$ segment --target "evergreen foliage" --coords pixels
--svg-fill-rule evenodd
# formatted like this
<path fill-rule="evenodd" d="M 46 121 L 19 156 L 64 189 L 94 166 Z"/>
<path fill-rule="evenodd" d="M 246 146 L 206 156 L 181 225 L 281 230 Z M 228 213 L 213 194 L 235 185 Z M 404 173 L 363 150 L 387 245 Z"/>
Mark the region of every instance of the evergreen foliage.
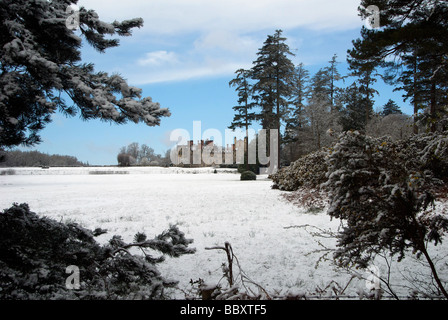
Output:
<path fill-rule="evenodd" d="M 143 25 L 143 20 L 139 18 L 118 22 L 107 23 L 100 20 L 96 12 L 81 7 L 79 11 L 79 37 L 77 31 L 67 28 L 66 21 L 71 17 L 67 12 L 68 5 L 76 4 L 77 0 L 66 1 L 62 0 L 47 1 L 43 0 L 2 0 L 0 7 L 0 79 L 0 147 L 10 147 L 22 144 L 30 146 L 40 142 L 39 132 L 51 121 L 51 115 L 58 110 L 68 116 L 74 116 L 77 112 L 83 120 L 98 119 L 120 124 L 128 121 L 142 122 L 150 126 L 159 125 L 161 117 L 169 116 L 170 112 L 148 97 L 142 97 L 142 90 L 128 85 L 124 78 L 117 74 L 110 75 L 104 72 L 96 72 L 92 64 L 81 62 L 82 39 L 99 52 L 119 45 L 119 40 L 109 38 L 114 35 L 130 37 L 132 29 Z M 64 101 L 63 94 L 68 96 L 72 102 Z"/>
<path fill-rule="evenodd" d="M 233 107 L 233 109 L 236 113 L 235 114 L 232 122 L 229 127 L 229 129 L 244 128 L 246 133 L 244 142 L 245 146 L 244 147 L 246 151 L 249 149 L 249 135 L 248 133 L 249 127 L 258 117 L 255 112 L 251 111 L 255 106 L 255 102 L 252 101 L 252 86 L 250 83 L 250 71 L 242 69 L 236 71 L 237 77 L 229 82 L 229 86 L 234 86 L 238 94 L 238 105 Z M 246 165 L 246 169 L 249 169 L 249 165 L 248 152 L 245 152 L 244 161 Z"/>
<path fill-rule="evenodd" d="M 237 168 L 237 171 L 240 173 L 242 173 L 246 171 L 250 171 L 256 174 L 259 174 L 260 172 L 260 165 L 258 164 L 248 164 L 250 165 L 244 164 L 239 164 Z"/>
<path fill-rule="evenodd" d="M 127 243 L 119 236 L 114 236 L 106 245 L 101 245 L 95 240 L 96 236 L 103 234 L 105 230 L 98 229 L 90 231 L 74 223 L 61 223 L 45 217 L 40 217 L 29 209 L 27 204 L 14 204 L 11 208 L 4 210 L 0 215 L 0 288 L 0 299 L 108 299 L 163 299 L 169 297 L 165 289 L 176 287 L 176 281 L 165 279 L 155 266 L 164 260 L 163 254 L 175 257 L 185 254 L 192 254 L 196 250 L 188 247 L 192 240 L 186 239 L 183 233 L 174 224 L 166 231 L 150 240 L 142 232 L 135 235 L 133 243 Z M 75 266 L 79 268 L 79 288 L 71 289 L 66 287 L 66 281 L 69 276 L 66 272 L 67 266 Z M 162 252 L 162 256 L 154 258 L 146 249 Z M 138 255 L 131 252 L 132 247 L 140 248 L 144 255 Z"/>
<path fill-rule="evenodd" d="M 446 198 L 446 190 L 448 182 L 448 132 L 419 134 L 402 140 L 393 141 L 388 137 L 374 138 L 355 131 L 348 131 L 341 134 L 334 145 L 301 158 L 269 177 L 273 179 L 273 188 L 290 191 L 302 189 L 304 194 L 313 190 L 323 190 L 328 193 L 328 215 L 341 220 L 341 226 L 337 235 L 337 248 L 334 257 L 340 266 L 366 268 L 377 255 L 388 251 L 391 256 L 398 256 L 398 262 L 412 252 L 419 257 L 424 256 L 429 266 L 440 293 L 448 297 L 437 270 L 427 250 L 428 242 L 437 245 L 442 242 L 448 230 L 448 219 L 443 213 L 433 210 L 434 201 L 441 196 Z"/>
<path fill-rule="evenodd" d="M 391 99 L 389 99 L 387 103 L 384 105 L 382 113 L 383 116 L 387 116 L 391 114 L 402 114 L 402 113 L 399 106 Z"/>
<path fill-rule="evenodd" d="M 270 175 L 269 178 L 273 180 L 272 188 L 288 191 L 294 191 L 300 188 L 319 188 L 321 184 L 326 181 L 325 175 L 327 171 L 327 166 L 325 160 L 326 152 L 322 149 L 304 156 L 295 161 L 288 166 L 281 169 L 274 174 Z"/>
<path fill-rule="evenodd" d="M 241 173 L 240 180 L 256 180 L 256 174 L 252 171 L 244 171 Z"/>
<path fill-rule="evenodd" d="M 253 61 L 253 66 L 251 70 L 251 77 L 254 82 L 252 89 L 253 93 L 253 98 L 261 110 L 259 116 L 263 129 L 279 129 L 279 140 L 277 153 L 278 162 L 274 165 L 280 169 L 281 158 L 280 153 L 281 143 L 280 127 L 281 129 L 281 122 L 285 120 L 290 103 L 290 98 L 292 94 L 292 85 L 295 67 L 289 57 L 294 56 L 286 42 L 286 38 L 282 36 L 282 30 L 276 30 L 275 35 L 269 35 L 263 45 L 257 53 L 257 60 Z"/>
<path fill-rule="evenodd" d="M 420 0 L 378 0 L 372 1 L 363 0 L 359 9 L 361 15 L 365 20 L 370 16 L 366 9 L 369 5 L 375 5 L 381 10 L 380 21 L 381 28 L 369 30 L 363 26 L 361 33 L 361 38 L 353 41 L 354 48 L 348 52 L 351 59 L 366 70 L 372 70 L 377 67 L 387 67 L 389 71 L 385 78 L 389 83 L 402 85 L 394 89 L 405 91 L 404 100 L 410 99 L 414 106 L 414 115 L 425 109 L 430 117 L 426 117 L 427 126 L 433 131 L 437 130 L 438 110 L 446 105 L 448 100 L 447 87 L 448 62 L 447 58 L 448 50 L 448 4 L 444 1 Z M 416 125 L 413 133 L 418 133 Z"/>
<path fill-rule="evenodd" d="M 367 124 L 373 112 L 372 106 L 363 96 L 358 85 L 355 83 L 345 89 L 342 97 L 342 101 L 345 105 L 344 109 L 341 110 L 341 114 L 339 120 L 343 131 L 353 130 L 357 130 L 365 132 Z"/>
<path fill-rule="evenodd" d="M 260 115 L 262 122 L 263 129 L 280 129 L 280 122 L 283 118 L 290 103 L 289 99 L 292 92 L 291 84 L 294 73 L 294 65 L 289 57 L 294 55 L 286 43 L 286 38 L 282 36 L 282 30 L 276 30 L 275 35 L 269 35 L 257 53 L 257 60 L 253 61 L 253 66 L 251 70 L 251 77 L 254 81 L 253 90 L 254 98 L 261 109 Z"/>
<path fill-rule="evenodd" d="M 448 230 L 448 218 L 429 209 L 434 201 L 434 190 L 439 186 L 443 185 L 446 178 L 446 170 L 441 174 L 437 171 L 448 164 L 448 133 L 414 136 L 410 140 L 395 144 L 387 138 L 373 138 L 363 135 L 356 131 L 349 131 L 342 134 L 337 144 L 329 150 L 327 181 L 325 185 L 330 194 L 330 202 L 328 213 L 331 217 L 341 219 L 344 223 L 338 236 L 338 249 L 335 254 L 335 259 L 343 266 L 356 266 L 366 268 L 376 255 L 386 250 L 392 255 L 398 255 L 399 262 L 410 250 L 418 256 L 424 255 L 430 267 L 435 280 L 442 294 L 448 297 L 426 248 L 429 241 L 436 245 L 442 241 L 443 236 Z"/>
<path fill-rule="evenodd" d="M 229 127 L 230 129 L 241 128 L 245 128 L 246 132 L 253 121 L 257 119 L 257 116 L 255 112 L 251 112 L 251 110 L 256 104 L 252 101 L 251 103 L 252 86 L 249 81 L 250 81 L 250 71 L 242 69 L 240 69 L 235 72 L 237 77 L 229 82 L 229 86 L 235 87 L 238 95 L 238 105 L 233 107 L 233 110 L 236 111 L 233 121 Z"/>

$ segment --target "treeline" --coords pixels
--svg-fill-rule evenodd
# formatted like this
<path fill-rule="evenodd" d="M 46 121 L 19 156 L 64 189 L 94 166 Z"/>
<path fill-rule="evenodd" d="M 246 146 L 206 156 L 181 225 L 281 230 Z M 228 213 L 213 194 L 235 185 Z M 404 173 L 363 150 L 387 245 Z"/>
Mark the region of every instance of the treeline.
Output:
<path fill-rule="evenodd" d="M 358 130 L 373 136 L 389 135 L 396 139 L 409 136 L 412 132 L 412 117 L 403 114 L 396 102 L 390 99 L 380 110 L 374 111 L 373 95 L 376 91 L 372 87 L 372 79 L 368 85 L 353 74 L 341 75 L 338 69 L 337 55 L 333 55 L 327 66 L 319 70 L 312 76 L 302 63 L 295 66 L 289 58 L 295 55 L 289 49 L 281 30 L 277 30 L 275 34 L 269 36 L 257 54 L 258 58 L 250 70 L 238 69 L 235 78 L 228 83 L 235 87 L 239 98 L 237 106 L 233 107 L 236 113 L 229 128 L 233 129 L 237 127 L 248 129 L 253 122 L 259 122 L 264 129 L 280 129 L 279 166 L 287 164 L 309 153 L 331 144 L 338 131 Z M 344 87 L 345 80 L 350 77 L 355 78 L 352 84 Z"/>
<path fill-rule="evenodd" d="M 117 156 L 117 161 L 120 166 L 129 166 L 133 165 L 146 166 L 169 166 L 171 163 L 169 150 L 163 155 L 155 153 L 154 149 L 144 144 L 140 146 L 138 142 L 133 142 L 127 146 L 123 146 L 120 150 Z"/>
<path fill-rule="evenodd" d="M 88 165 L 81 162 L 74 156 L 60 155 L 51 155 L 47 154 L 37 151 L 26 151 L 15 150 L 11 151 L 5 151 L 1 152 L 0 157 L 0 167 L 29 167 L 50 166 L 54 167 L 75 166 L 83 166 Z"/>
<path fill-rule="evenodd" d="M 442 131 L 448 129 L 448 43 L 445 36 L 448 24 L 448 3 L 435 3 L 430 6 L 418 5 L 416 1 L 395 2 L 391 0 L 377 3 L 381 10 L 381 28 L 372 30 L 362 27 L 361 38 L 353 41 L 353 48 L 347 51 L 348 73 L 342 75 L 338 69 L 338 58 L 335 54 L 325 67 L 311 75 L 302 63 L 296 65 L 291 61 L 292 53 L 281 30 L 269 35 L 257 53 L 257 58 L 250 69 L 240 69 L 236 71 L 236 77 L 228 83 L 238 92 L 238 102 L 234 109 L 236 114 L 229 128 L 247 128 L 256 121 L 265 129 L 280 129 L 279 164 L 289 162 L 332 143 L 338 132 L 356 130 L 372 136 L 389 135 L 395 138 L 402 138 L 424 131 Z M 375 83 L 380 80 L 403 92 L 403 100 L 413 106 L 413 116 L 403 115 L 397 103 L 391 100 L 381 108 L 374 110 L 376 90 Z M 369 13 L 361 10 L 363 19 L 369 19 Z M 362 5 L 375 4 L 370 1 L 362 1 Z"/>

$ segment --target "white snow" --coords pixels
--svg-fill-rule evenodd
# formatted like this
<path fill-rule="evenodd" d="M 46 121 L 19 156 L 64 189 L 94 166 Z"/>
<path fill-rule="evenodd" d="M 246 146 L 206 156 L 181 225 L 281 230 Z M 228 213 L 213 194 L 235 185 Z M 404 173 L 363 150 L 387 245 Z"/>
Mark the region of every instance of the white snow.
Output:
<path fill-rule="evenodd" d="M 199 168 L 195 169 L 142 167 L 123 168 L 111 167 L 91 167 L 87 168 L 13 168 L 15 175 L 0 175 L 0 209 L 9 208 L 13 202 L 29 204 L 32 211 L 59 221 L 72 221 L 92 230 L 98 226 L 109 231 L 97 238 L 99 242 L 106 242 L 115 234 L 122 235 L 125 241 L 131 242 L 135 233 L 144 231 L 149 238 L 160 233 L 172 224 L 177 224 L 187 237 L 195 240 L 192 246 L 197 249 L 196 254 L 168 259 L 157 266 L 165 277 L 179 280 L 180 290 L 175 291 L 175 297 L 182 299 L 191 288 L 190 279 L 197 280 L 201 278 L 207 283 L 228 284 L 222 277 L 221 265 L 227 262 L 224 250 L 205 250 L 206 247 L 223 246 L 226 241 L 230 243 L 245 274 L 271 294 L 312 293 L 318 288 L 322 289 L 335 282 L 344 288 L 352 276 L 346 272 L 335 268 L 330 260 L 322 260 L 316 269 L 316 263 L 325 251 L 312 252 L 325 249 L 321 246 L 334 247 L 334 239 L 315 238 L 307 231 L 316 231 L 312 226 L 325 230 L 336 230 L 341 222 L 331 219 L 324 211 L 313 214 L 285 200 L 281 195 L 286 192 L 271 189 L 272 181 L 265 176 L 257 176 L 257 181 L 239 181 L 239 175 L 229 169 L 217 169 L 217 174 L 213 174 L 214 168 Z M 356 295 L 362 280 L 360 284 L 351 286 L 344 294 Z M 306 228 L 284 228 L 299 225 L 310 225 Z M 235 264 L 233 273 L 238 274 L 238 269 Z"/>

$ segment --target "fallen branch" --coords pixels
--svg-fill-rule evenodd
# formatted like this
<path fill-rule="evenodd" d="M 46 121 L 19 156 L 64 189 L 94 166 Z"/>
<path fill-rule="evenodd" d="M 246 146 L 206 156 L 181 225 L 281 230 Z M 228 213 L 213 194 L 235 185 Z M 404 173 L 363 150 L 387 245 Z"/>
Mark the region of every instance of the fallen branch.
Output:
<path fill-rule="evenodd" d="M 255 286 L 264 293 L 267 299 L 271 300 L 270 296 L 267 292 L 262 286 L 258 284 L 248 277 L 242 269 L 238 259 L 234 254 L 232 247 L 229 242 L 225 242 L 225 246 L 206 247 L 205 250 L 223 250 L 226 252 L 228 265 L 228 272 L 226 275 L 230 288 L 226 291 L 217 296 L 217 298 L 225 298 L 229 293 L 233 293 L 232 297 L 226 297 L 229 299 L 234 299 L 237 295 L 234 290 L 239 287 L 235 284 L 235 280 L 233 274 L 233 264 L 235 260 L 239 270 L 239 275 L 242 287 L 246 290 L 245 298 L 259 299 L 261 295 L 256 295 L 251 289 L 246 286 L 246 282 Z M 247 295 L 249 291 L 253 296 Z"/>

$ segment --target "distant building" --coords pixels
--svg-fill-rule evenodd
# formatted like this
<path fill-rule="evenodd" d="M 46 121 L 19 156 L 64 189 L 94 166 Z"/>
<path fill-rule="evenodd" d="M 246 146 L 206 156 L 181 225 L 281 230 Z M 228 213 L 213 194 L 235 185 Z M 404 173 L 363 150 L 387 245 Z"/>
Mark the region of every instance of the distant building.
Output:
<path fill-rule="evenodd" d="M 174 162 L 174 165 L 184 167 L 204 167 L 223 164 L 232 164 L 244 162 L 244 154 L 241 150 L 245 150 L 245 145 L 244 140 L 234 138 L 234 143 L 229 146 L 228 143 L 224 149 L 222 146 L 215 145 L 213 140 L 200 140 L 195 145 L 193 140 L 188 141 L 187 145 L 177 145 L 177 161 Z M 239 154 L 239 158 L 237 158 Z"/>

